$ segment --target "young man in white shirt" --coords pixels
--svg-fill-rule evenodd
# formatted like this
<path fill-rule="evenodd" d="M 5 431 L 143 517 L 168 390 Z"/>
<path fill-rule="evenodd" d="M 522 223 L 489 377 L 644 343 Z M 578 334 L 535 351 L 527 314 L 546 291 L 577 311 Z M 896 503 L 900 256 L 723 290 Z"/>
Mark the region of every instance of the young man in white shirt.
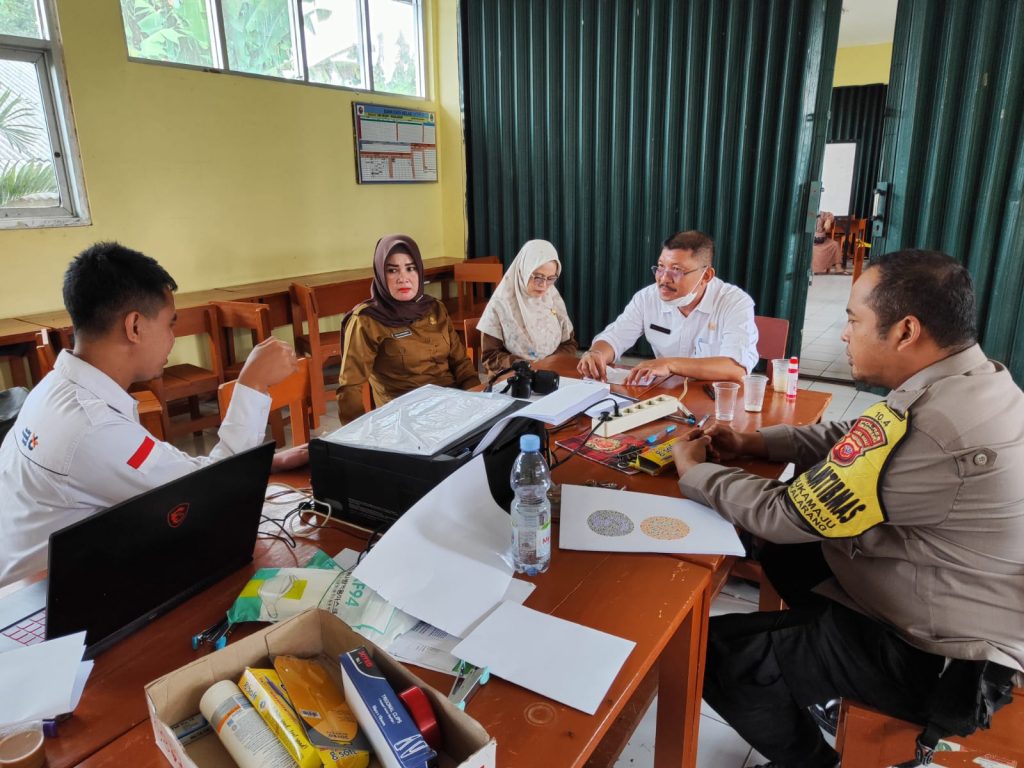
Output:
<path fill-rule="evenodd" d="M 138 422 L 137 403 L 127 392 L 130 384 L 160 376 L 174 342 L 174 280 L 154 259 L 114 243 L 98 243 L 80 254 L 70 265 L 64 277 L 64 300 L 75 330 L 75 351 L 61 351 L 53 370 L 30 392 L 15 424 L 0 447 L 0 586 L 46 568 L 48 535 L 103 509 L 173 480 L 210 463 L 264 443 L 270 401 L 267 388 L 287 377 L 298 368 L 293 348 L 273 338 L 257 346 L 246 361 L 219 431 L 220 441 L 207 458 L 194 458 L 155 438 Z M 279 453 L 274 460 L 275 470 L 299 466 L 306 460 L 304 446 Z"/>
<path fill-rule="evenodd" d="M 714 243 L 710 237 L 698 231 L 676 233 L 663 243 L 657 265 L 651 268 L 657 282 L 637 292 L 620 316 L 595 338 L 591 347 L 580 359 L 578 369 L 581 374 L 602 381 L 606 379 L 606 367 L 628 350 L 643 334 L 655 352 L 655 359 L 635 366 L 626 379 L 627 384 L 637 383 L 652 376 L 682 375 L 705 380 L 741 380 L 757 362 L 757 331 L 754 321 L 754 302 L 744 291 L 717 278 L 713 267 Z"/>

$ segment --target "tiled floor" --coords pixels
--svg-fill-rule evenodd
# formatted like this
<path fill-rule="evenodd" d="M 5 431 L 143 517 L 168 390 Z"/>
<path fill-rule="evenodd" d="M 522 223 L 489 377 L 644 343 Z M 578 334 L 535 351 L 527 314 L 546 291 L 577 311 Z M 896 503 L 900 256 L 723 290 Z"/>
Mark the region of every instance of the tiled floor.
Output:
<path fill-rule="evenodd" d="M 845 310 L 852 282 L 850 275 L 815 275 L 809 288 L 806 306 L 800 362 L 801 376 L 843 381 L 853 381 L 845 351 L 845 347 L 840 337 L 846 318 Z"/>

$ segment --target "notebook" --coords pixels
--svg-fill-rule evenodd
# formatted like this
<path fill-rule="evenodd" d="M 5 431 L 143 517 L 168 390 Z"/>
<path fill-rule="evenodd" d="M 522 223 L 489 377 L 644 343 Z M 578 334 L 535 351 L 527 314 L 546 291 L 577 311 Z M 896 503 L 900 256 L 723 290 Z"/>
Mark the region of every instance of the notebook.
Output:
<path fill-rule="evenodd" d="M 0 634 L 0 650 L 43 640 L 38 625 L 45 625 L 45 636 L 54 638 L 85 630 L 88 659 L 252 560 L 274 448 L 273 442 L 227 458 L 109 508 L 50 535 L 48 579 L 0 600 L 0 618 L 6 619 Z M 9 601 L 17 601 L 20 615 L 12 622 Z M 29 589 L 36 602 L 24 598 Z M 45 594 L 45 604 L 37 600 Z"/>

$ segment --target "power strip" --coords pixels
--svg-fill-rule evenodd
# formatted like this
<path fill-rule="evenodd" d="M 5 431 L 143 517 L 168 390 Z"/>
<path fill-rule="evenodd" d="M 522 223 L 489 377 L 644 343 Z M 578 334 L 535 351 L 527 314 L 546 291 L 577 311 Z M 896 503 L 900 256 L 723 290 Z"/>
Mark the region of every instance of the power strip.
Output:
<path fill-rule="evenodd" d="M 592 428 L 596 429 L 595 433 L 603 437 L 610 437 L 634 429 L 650 422 L 665 418 L 679 412 L 680 400 L 670 395 L 660 395 L 636 403 L 620 410 L 620 416 L 611 415 L 610 419 L 602 422 L 601 417 L 592 418 Z"/>

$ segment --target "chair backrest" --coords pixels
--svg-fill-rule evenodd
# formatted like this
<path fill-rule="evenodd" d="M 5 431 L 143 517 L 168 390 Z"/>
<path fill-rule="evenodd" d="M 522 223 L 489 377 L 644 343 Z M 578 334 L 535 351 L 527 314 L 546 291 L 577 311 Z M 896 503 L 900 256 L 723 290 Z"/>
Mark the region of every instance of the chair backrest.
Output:
<path fill-rule="evenodd" d="M 265 304 L 254 302 L 232 301 L 218 301 L 213 303 L 216 313 L 218 332 L 222 342 L 221 347 L 226 378 L 235 378 L 241 366 L 241 361 L 235 362 L 234 329 L 243 329 L 251 332 L 253 346 L 267 339 L 271 334 L 270 307 Z"/>
<path fill-rule="evenodd" d="M 298 369 L 284 380 L 270 387 L 268 391 L 272 400 L 271 407 L 272 412 L 288 406 L 292 430 L 293 446 L 309 442 L 310 434 L 308 413 L 311 407 L 311 392 L 309 362 L 307 358 L 298 358 Z M 218 399 L 221 412 L 226 413 L 237 381 L 231 381 L 220 385 L 218 392 Z"/>
<path fill-rule="evenodd" d="M 40 329 L 35 332 L 36 354 L 40 377 L 44 376 L 53 370 L 58 352 L 58 343 L 57 334 L 51 334 L 48 329 Z"/>
<path fill-rule="evenodd" d="M 469 318 L 464 321 L 464 328 L 465 344 L 468 356 L 474 363 L 479 371 L 481 363 L 481 343 L 482 345 L 481 333 L 477 328 L 479 318 Z"/>
<path fill-rule="evenodd" d="M 475 259 L 456 264 L 453 271 L 453 279 L 457 283 L 460 311 L 466 312 L 471 308 L 475 300 L 475 286 L 480 285 L 490 285 L 494 287 L 501 281 L 503 274 L 503 265 L 499 262 L 483 262 Z"/>
<path fill-rule="evenodd" d="M 215 374 L 220 382 L 224 381 L 223 354 L 218 330 L 216 310 L 212 304 L 205 304 L 196 306 L 177 309 L 174 330 L 174 334 L 176 338 L 191 336 L 206 336 L 210 361 L 210 371 Z"/>
<path fill-rule="evenodd" d="M 788 339 L 789 321 L 784 319 L 756 315 L 754 319 L 758 332 L 757 352 L 760 359 L 770 360 L 785 357 Z"/>

